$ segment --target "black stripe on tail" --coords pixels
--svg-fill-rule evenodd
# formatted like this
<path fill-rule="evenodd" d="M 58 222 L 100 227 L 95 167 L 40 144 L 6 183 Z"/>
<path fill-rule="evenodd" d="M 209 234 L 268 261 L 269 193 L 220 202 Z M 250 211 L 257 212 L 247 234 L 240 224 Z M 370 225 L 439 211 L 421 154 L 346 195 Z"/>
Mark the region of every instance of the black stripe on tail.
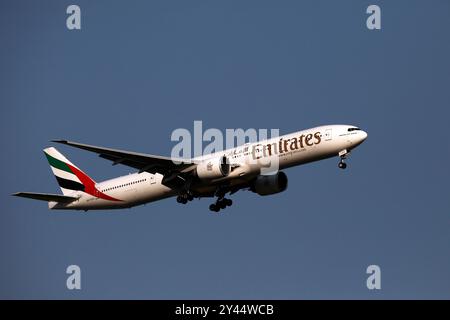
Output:
<path fill-rule="evenodd" d="M 57 180 L 57 181 L 61 188 L 72 190 L 84 191 L 85 190 L 85 186 L 82 184 L 78 182 L 62 178 L 55 176 Z"/>

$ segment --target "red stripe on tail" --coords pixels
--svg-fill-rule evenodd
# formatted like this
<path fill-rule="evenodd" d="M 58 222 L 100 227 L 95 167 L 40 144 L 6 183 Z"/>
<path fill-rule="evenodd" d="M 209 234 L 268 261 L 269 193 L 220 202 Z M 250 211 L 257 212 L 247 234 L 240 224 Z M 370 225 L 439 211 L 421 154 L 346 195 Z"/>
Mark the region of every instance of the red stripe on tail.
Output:
<path fill-rule="evenodd" d="M 67 164 L 71 170 L 77 177 L 85 187 L 84 193 L 85 192 L 95 197 L 99 198 L 112 201 L 122 201 L 122 200 L 111 197 L 99 191 L 95 186 L 95 181 L 91 179 L 91 178 L 81 171 L 75 167 L 69 164 Z"/>

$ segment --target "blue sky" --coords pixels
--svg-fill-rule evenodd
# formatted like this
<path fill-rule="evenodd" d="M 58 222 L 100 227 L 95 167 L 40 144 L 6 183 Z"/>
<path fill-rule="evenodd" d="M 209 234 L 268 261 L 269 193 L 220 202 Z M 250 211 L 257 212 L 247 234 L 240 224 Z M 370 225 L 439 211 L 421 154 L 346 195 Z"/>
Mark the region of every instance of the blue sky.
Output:
<path fill-rule="evenodd" d="M 2 168 L 0 232 L 0 298 L 266 299 L 348 298 L 450 298 L 450 228 L 448 186 L 450 153 L 448 139 L 450 64 L 449 1 L 214 1 L 77 1 L 82 13 L 82 30 L 70 32 L 65 26 L 67 1 L 2 1 L 0 13 L 0 81 Z M 347 171 L 338 170 L 336 158 L 286 170 L 290 182 L 287 192 L 265 198 L 246 191 L 233 195 L 234 205 L 219 215 L 209 213 L 210 199 L 196 200 L 183 207 L 171 199 L 128 210 L 95 212 L 50 212 L 44 203 L 9 196 L 17 191 L 60 192 L 41 149 L 52 145 L 48 140 L 60 138 L 154 154 L 169 155 L 174 144 L 169 138 L 175 128 L 193 128 L 193 120 L 202 120 L 204 128 L 280 128 L 280 135 L 317 125 L 339 123 L 356 124 L 368 132 L 369 139 L 351 155 Z M 90 153 L 57 145 L 63 154 L 98 181 L 130 172 L 130 168 L 114 166 Z M 66 290 L 66 266 L 77 263 L 82 269 L 82 291 Z M 377 3 L 382 9 L 382 30 L 370 32 L 366 27 L 366 7 Z M 379 292 L 366 289 L 366 268 L 373 263 L 381 266 L 382 288 Z"/>

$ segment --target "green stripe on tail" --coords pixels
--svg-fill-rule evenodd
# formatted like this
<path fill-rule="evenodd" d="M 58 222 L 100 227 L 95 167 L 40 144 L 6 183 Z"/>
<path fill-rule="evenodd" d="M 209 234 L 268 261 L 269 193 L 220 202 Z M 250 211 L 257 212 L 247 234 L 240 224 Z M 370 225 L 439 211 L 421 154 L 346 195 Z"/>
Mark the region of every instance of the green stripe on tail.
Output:
<path fill-rule="evenodd" d="M 73 174 L 73 173 L 67 164 L 51 156 L 45 152 L 44 152 L 50 165 L 55 168 L 68 172 Z"/>

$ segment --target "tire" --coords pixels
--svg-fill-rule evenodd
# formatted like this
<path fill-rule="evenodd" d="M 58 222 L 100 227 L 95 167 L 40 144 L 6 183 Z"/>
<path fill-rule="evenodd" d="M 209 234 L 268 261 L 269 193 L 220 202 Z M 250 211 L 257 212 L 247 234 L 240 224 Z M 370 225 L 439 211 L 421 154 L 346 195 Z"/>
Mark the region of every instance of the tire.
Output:
<path fill-rule="evenodd" d="M 347 165 L 347 164 L 343 162 L 339 162 L 338 167 L 341 169 L 346 169 Z"/>

